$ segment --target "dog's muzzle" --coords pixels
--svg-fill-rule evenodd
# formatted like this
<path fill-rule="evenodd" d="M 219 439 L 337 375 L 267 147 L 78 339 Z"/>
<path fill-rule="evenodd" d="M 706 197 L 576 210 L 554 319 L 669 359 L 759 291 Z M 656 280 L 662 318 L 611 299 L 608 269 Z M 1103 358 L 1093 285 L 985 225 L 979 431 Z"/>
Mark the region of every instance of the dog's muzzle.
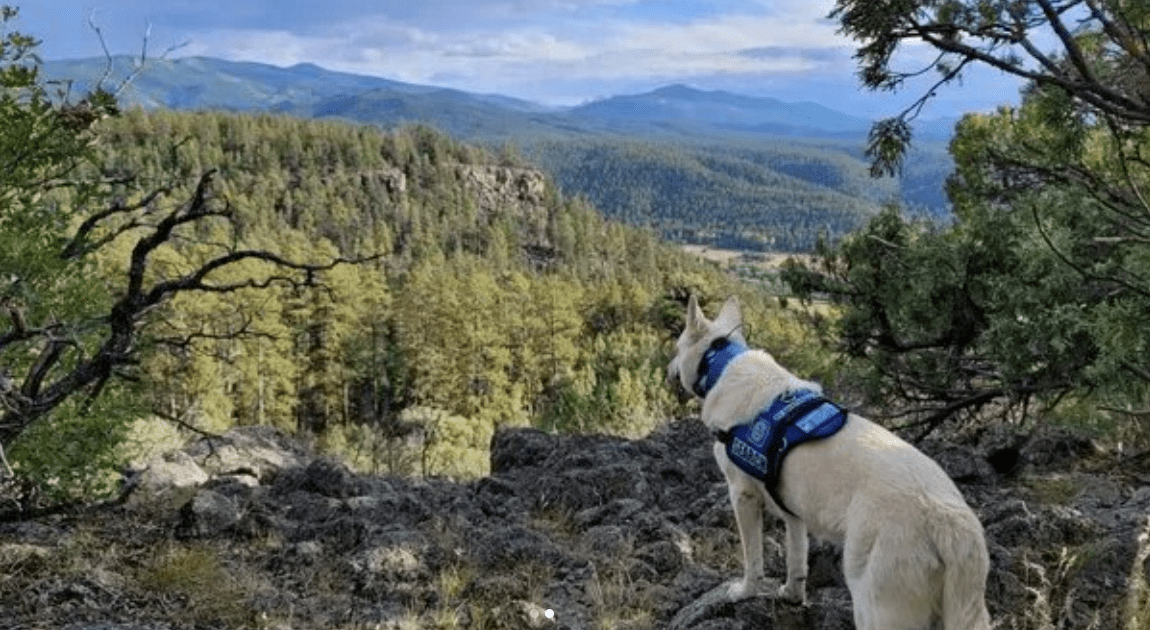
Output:
<path fill-rule="evenodd" d="M 680 375 L 680 371 L 676 363 L 672 362 L 668 367 L 666 379 L 666 385 L 674 391 L 680 403 L 684 403 L 693 398 L 693 394 L 683 387 Z"/>

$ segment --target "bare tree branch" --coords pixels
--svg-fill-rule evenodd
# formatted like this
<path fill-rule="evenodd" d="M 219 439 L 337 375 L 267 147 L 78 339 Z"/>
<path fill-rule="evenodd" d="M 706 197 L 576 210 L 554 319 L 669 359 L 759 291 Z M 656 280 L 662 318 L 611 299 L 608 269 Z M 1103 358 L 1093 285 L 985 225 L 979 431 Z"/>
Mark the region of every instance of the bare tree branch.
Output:
<path fill-rule="evenodd" d="M 105 220 L 149 207 L 151 203 L 172 190 L 171 185 L 151 191 L 134 204 L 114 204 L 85 220 L 62 250 L 68 256 L 78 256 L 135 230 L 144 230 L 132 249 L 122 293 L 102 320 L 103 339 L 92 354 L 85 354 L 82 345 L 67 336 L 66 328 L 53 326 L 39 329 L 17 327 L 0 337 L 0 348 L 8 342 L 41 340 L 43 347 L 16 395 L 5 396 L 5 408 L 0 410 L 0 448 L 11 443 L 25 428 L 72 396 L 86 391 L 90 403 L 111 379 L 128 377 L 117 368 L 136 364 L 137 343 L 147 313 L 185 292 L 231 293 L 243 289 L 261 289 L 277 285 L 313 287 L 322 285 L 318 276 L 339 266 L 374 261 L 378 256 L 353 259 L 337 257 L 317 263 L 293 260 L 271 251 L 252 249 L 230 251 L 211 258 L 178 277 L 158 280 L 152 277 L 153 254 L 173 241 L 180 227 L 215 218 L 231 219 L 231 210 L 225 201 L 215 205 L 211 187 L 216 171 L 212 169 L 202 174 L 187 201 L 171 210 L 152 225 L 132 217 L 106 235 L 92 241 L 87 240 Z M 212 283 L 211 275 L 250 259 L 268 263 L 268 273 L 227 282 Z M 8 309 L 9 317 L 16 317 L 14 310 Z"/>
<path fill-rule="evenodd" d="M 130 73 L 122 79 L 117 87 L 109 92 L 114 96 L 118 97 L 145 69 L 148 58 L 148 46 L 152 30 L 152 24 L 148 22 L 143 35 L 140 55 L 137 63 Z M 114 60 L 107 46 L 101 29 L 94 19 L 96 11 L 92 10 L 89 15 L 88 24 L 90 29 L 94 31 L 103 51 L 106 63 L 104 72 L 95 84 L 95 90 L 102 90 L 104 84 L 109 78 L 113 70 Z M 158 57 L 163 59 L 173 52 L 188 45 L 189 40 L 170 46 Z"/>
<path fill-rule="evenodd" d="M 76 258 L 96 250 L 115 240 L 120 236 L 142 225 L 135 217 L 131 218 L 126 222 L 94 241 L 88 240 L 93 231 L 103 222 L 113 216 L 130 213 L 151 206 L 157 199 L 171 192 L 171 186 L 155 189 L 138 201 L 129 205 L 125 205 L 119 202 L 113 204 L 104 210 L 94 213 L 79 226 L 71 239 L 60 255 L 65 258 Z"/>
<path fill-rule="evenodd" d="M 902 41 L 927 43 L 941 54 L 931 65 L 943 72 L 943 79 L 926 89 L 918 99 L 894 118 L 905 122 L 914 118 L 942 85 L 956 80 L 960 73 L 952 71 L 975 62 L 1041 86 L 1058 88 L 1092 107 L 1099 113 L 1140 125 L 1150 124 L 1150 105 L 1145 94 L 1128 90 L 1097 74 L 1078 37 L 1092 28 L 1105 36 L 1150 78 L 1150 55 L 1146 30 L 1128 22 L 1121 5 L 1089 0 L 1035 0 L 1001 5 L 966 3 L 931 3 L 924 0 L 895 3 L 876 3 L 865 0 L 838 0 L 829 17 L 839 19 L 843 33 L 861 41 L 856 56 L 864 86 L 873 89 L 894 89 L 922 71 L 900 73 L 891 66 Z M 880 175 L 898 171 L 909 139 L 895 134 L 898 128 L 888 120 L 878 122 L 871 133 L 887 144 L 887 150 L 873 154 L 872 174 Z M 1045 53 L 1037 42 L 1037 32 L 1049 33 L 1060 45 L 1064 61 Z M 1068 15 L 1081 16 L 1077 28 L 1067 25 Z M 1023 64 L 1022 53 L 1034 63 Z"/>

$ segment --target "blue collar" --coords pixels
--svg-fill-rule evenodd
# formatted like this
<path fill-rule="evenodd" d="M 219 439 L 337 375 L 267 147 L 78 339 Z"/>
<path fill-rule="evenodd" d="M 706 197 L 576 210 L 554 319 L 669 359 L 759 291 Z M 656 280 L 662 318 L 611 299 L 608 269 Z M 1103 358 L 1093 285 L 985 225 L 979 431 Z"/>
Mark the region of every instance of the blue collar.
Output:
<path fill-rule="evenodd" d="M 746 346 L 726 338 L 719 338 L 714 341 L 701 358 L 696 379 L 693 385 L 693 392 L 703 399 L 717 382 L 730 361 L 747 350 Z"/>

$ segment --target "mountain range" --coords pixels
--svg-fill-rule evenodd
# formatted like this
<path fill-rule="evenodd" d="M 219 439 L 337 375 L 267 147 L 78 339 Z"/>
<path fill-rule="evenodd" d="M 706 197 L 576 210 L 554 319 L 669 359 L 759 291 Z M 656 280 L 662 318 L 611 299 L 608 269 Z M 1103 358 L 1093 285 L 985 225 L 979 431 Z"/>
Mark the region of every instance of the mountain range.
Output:
<path fill-rule="evenodd" d="M 178 109 L 218 109 L 242 111 L 276 111 L 309 116 L 336 116 L 357 119 L 366 115 L 441 121 L 465 113 L 484 122 L 475 127 L 526 126 L 553 127 L 561 132 L 607 130 L 643 132 L 661 131 L 686 133 L 711 130 L 807 137 L 848 137 L 866 133 L 872 122 L 811 102 L 790 103 L 767 97 L 750 97 L 722 91 L 703 91 L 684 85 L 670 85 L 645 94 L 613 96 L 572 107 L 552 107 L 506 96 L 476 93 L 327 70 L 308 62 L 284 68 L 261 63 L 228 61 L 205 57 L 147 60 L 141 70 L 137 58 L 121 55 L 115 57 L 49 61 L 43 68 L 48 79 L 70 81 L 74 92 L 83 93 L 98 84 L 119 94 L 125 104 Z M 948 136 L 954 119 L 925 122 L 918 132 L 933 138 Z"/>
<path fill-rule="evenodd" d="M 912 167 L 897 181 L 870 180 L 862 150 L 872 122 L 810 101 L 795 103 L 673 84 L 644 94 L 613 96 L 571 107 L 553 107 L 500 95 L 475 93 L 326 70 L 310 63 L 285 67 L 201 57 L 147 60 L 142 69 L 134 57 L 46 61 L 43 74 L 76 95 L 98 86 L 116 93 L 123 104 L 147 108 L 202 109 L 276 113 L 309 118 L 335 118 L 387 127 L 425 123 L 464 141 L 504 150 L 509 147 L 548 172 L 566 192 L 587 196 L 607 214 L 646 224 L 672 238 L 760 248 L 808 249 L 821 232 L 833 237 L 857 227 L 883 203 L 896 202 L 939 216 L 948 212 L 942 184 L 951 166 L 942 143 L 950 136 L 955 120 L 918 123 Z M 706 226 L 697 219 L 699 204 L 708 208 Z M 803 227 L 782 229 L 788 223 Z"/>

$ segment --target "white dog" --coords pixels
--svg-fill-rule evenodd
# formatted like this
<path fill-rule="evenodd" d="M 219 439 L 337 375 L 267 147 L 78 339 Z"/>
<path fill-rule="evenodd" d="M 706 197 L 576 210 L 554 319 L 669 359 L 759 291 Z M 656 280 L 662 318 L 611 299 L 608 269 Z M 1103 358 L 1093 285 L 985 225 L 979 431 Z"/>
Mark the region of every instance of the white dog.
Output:
<path fill-rule="evenodd" d="M 713 453 L 727 480 L 743 548 L 745 575 L 729 587 L 728 596 L 734 601 L 754 594 L 763 576 L 762 518 L 764 505 L 786 522 L 787 576 L 779 594 L 787 600 L 804 604 L 809 535 L 842 546 L 845 578 L 852 597 L 855 625 L 858 630 L 923 630 L 940 625 L 946 630 L 986 630 L 990 624 L 984 597 L 989 561 L 982 526 L 950 478 L 934 461 L 886 429 L 854 413 L 848 414 L 821 397 L 821 387 L 786 372 L 767 352 L 747 349 L 741 331 L 741 313 L 736 298 L 729 299 L 714 322 L 707 320 L 693 295 L 687 307 L 686 326 L 677 343 L 677 353 L 668 367 L 668 379 L 703 398 L 701 419 L 718 437 Z M 787 443 L 806 430 L 814 438 L 786 453 L 781 465 L 771 462 L 772 454 L 743 453 L 751 442 Z M 776 440 L 765 437 L 772 423 L 796 426 Z M 785 408 L 790 401 L 804 402 L 797 418 Z M 765 468 L 767 476 L 749 473 L 742 465 Z M 829 438 L 817 434 L 842 424 Z"/>

